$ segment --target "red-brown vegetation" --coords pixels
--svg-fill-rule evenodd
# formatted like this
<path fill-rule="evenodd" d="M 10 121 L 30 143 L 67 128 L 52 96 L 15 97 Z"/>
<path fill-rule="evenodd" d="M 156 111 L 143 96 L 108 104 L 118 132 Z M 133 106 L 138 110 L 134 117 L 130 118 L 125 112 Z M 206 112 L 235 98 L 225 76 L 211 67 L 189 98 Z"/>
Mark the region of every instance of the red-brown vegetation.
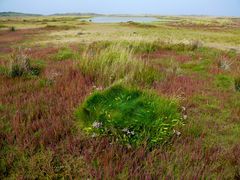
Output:
<path fill-rule="evenodd" d="M 45 75 L 46 75 L 45 79 L 53 84 L 48 87 L 41 87 L 39 81 L 29 80 L 1 78 L 2 84 L 1 82 L 0 102 L 6 106 L 11 106 L 15 109 L 14 113 L 7 112 L 12 130 L 10 134 L 6 134 L 9 143 L 14 142 L 20 147 L 24 149 L 34 149 L 42 144 L 49 146 L 54 146 L 65 136 L 70 133 L 73 123 L 72 115 L 75 107 L 80 103 L 89 92 L 91 85 L 88 79 L 87 79 L 82 76 L 80 71 L 75 69 L 72 62 L 61 62 L 46 69 Z"/>
<path fill-rule="evenodd" d="M 162 50 L 164 49 L 160 50 L 150 53 L 144 54 L 141 56 L 143 59 L 149 58 L 147 59 L 155 59 L 168 58 L 172 58 L 181 63 L 184 63 L 192 60 L 192 58 L 190 56 L 181 54 L 177 54 L 176 52 L 169 50 Z"/>
<path fill-rule="evenodd" d="M 178 96 L 187 97 L 191 96 L 195 93 L 200 92 L 203 90 L 205 83 L 204 81 L 200 79 L 196 76 L 177 75 L 173 74 L 174 75 L 169 75 L 166 79 L 159 83 L 155 85 L 155 89 L 159 92 L 168 95 L 174 95 Z"/>

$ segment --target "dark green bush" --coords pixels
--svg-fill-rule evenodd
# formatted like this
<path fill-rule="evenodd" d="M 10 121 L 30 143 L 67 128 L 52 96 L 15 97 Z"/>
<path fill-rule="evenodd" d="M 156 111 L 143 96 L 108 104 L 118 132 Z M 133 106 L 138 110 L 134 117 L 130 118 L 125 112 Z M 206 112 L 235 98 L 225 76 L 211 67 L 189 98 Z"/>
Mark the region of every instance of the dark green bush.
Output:
<path fill-rule="evenodd" d="M 76 114 L 80 127 L 84 129 L 89 134 L 94 136 L 103 135 L 109 136 L 122 143 L 137 146 L 147 143 L 148 147 L 152 147 L 166 142 L 174 133 L 173 127 L 180 122 L 180 114 L 178 111 L 178 106 L 176 102 L 160 97 L 159 96 L 138 90 L 125 88 L 120 85 L 116 85 L 102 92 L 96 92 L 92 95 L 77 109 Z"/>
<path fill-rule="evenodd" d="M 10 31 L 15 32 L 16 30 L 16 28 L 12 26 L 10 29 Z"/>
<path fill-rule="evenodd" d="M 240 77 L 236 78 L 235 79 L 235 87 L 236 91 L 240 91 Z"/>

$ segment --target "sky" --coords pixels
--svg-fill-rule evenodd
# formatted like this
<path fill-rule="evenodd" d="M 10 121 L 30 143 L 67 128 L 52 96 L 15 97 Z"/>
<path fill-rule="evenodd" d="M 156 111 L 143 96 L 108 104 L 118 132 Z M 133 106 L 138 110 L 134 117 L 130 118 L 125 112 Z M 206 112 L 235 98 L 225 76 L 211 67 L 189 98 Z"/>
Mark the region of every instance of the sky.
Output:
<path fill-rule="evenodd" d="M 145 14 L 168 15 L 201 15 L 224 16 L 240 16 L 240 0 L 0 0 L 0 12 L 9 11 L 43 14 L 66 13 L 76 12 L 77 13 L 91 13 L 114 14 Z"/>

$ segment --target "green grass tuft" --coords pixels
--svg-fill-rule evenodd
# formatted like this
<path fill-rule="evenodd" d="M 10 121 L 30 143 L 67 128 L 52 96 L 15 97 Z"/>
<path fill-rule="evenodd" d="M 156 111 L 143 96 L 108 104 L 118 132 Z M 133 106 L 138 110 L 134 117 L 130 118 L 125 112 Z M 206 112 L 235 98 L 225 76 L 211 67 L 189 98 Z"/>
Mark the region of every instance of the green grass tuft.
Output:
<path fill-rule="evenodd" d="M 174 134 L 173 127 L 180 123 L 181 118 L 178 110 L 178 106 L 175 101 L 166 99 L 153 94 L 134 89 L 129 89 L 119 85 L 115 85 L 102 92 L 96 92 L 89 97 L 87 99 L 76 111 L 76 116 L 81 127 L 88 133 L 92 135 L 105 135 L 113 137 L 116 140 L 124 144 L 129 144 L 135 146 L 139 146 L 145 143 L 150 147 L 164 143 Z"/>
<path fill-rule="evenodd" d="M 73 58 L 74 57 L 74 53 L 71 49 L 67 48 L 63 48 L 59 50 L 55 56 L 55 58 L 57 61 L 61 61 Z"/>
<path fill-rule="evenodd" d="M 228 89 L 232 87 L 233 85 L 233 78 L 231 76 L 223 75 L 217 75 L 216 78 L 215 82 L 217 87 L 221 88 L 222 89 Z"/>

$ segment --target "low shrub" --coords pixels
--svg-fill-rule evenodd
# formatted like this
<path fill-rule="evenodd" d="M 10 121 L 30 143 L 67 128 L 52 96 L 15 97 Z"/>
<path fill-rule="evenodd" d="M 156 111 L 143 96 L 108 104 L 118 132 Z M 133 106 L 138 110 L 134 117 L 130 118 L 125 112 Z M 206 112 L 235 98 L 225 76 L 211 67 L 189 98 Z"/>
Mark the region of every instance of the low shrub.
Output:
<path fill-rule="evenodd" d="M 35 64 L 31 64 L 30 62 L 30 58 L 25 54 L 23 52 L 20 48 L 19 50 L 15 51 L 11 56 L 9 68 L 9 72 L 8 73 L 10 77 L 17 77 L 25 75 L 32 75 L 37 76 L 41 73 L 42 67 L 39 65 Z"/>
<path fill-rule="evenodd" d="M 203 46 L 203 43 L 201 41 L 197 40 L 192 40 L 194 41 L 191 41 L 189 45 L 191 50 L 193 51 Z"/>
<path fill-rule="evenodd" d="M 13 25 L 10 29 L 10 31 L 15 32 L 16 30 L 16 29 Z"/>
<path fill-rule="evenodd" d="M 222 59 L 218 61 L 218 67 L 221 69 L 226 70 L 226 71 L 230 69 L 231 63 L 226 60 Z"/>
<path fill-rule="evenodd" d="M 235 80 L 235 87 L 236 91 L 240 91 L 240 77 L 236 78 L 235 78 L 234 82 Z"/>
<path fill-rule="evenodd" d="M 175 101 L 166 99 L 153 94 L 134 89 L 129 89 L 119 85 L 115 85 L 102 92 L 96 92 L 86 99 L 86 100 L 76 111 L 76 117 L 79 123 L 80 127 L 84 129 L 89 134 L 93 136 L 104 135 L 112 137 L 118 142 L 136 147 L 147 143 L 148 147 L 152 147 L 168 141 L 174 133 L 173 127 L 181 122 L 180 114 L 178 110 L 178 106 Z"/>
<path fill-rule="evenodd" d="M 71 49 L 67 48 L 63 48 L 59 50 L 55 56 L 55 59 L 59 61 L 70 59 L 74 57 L 74 53 Z"/>
<path fill-rule="evenodd" d="M 151 84 L 155 81 L 159 79 L 160 75 L 161 74 L 151 67 L 146 63 L 142 61 L 137 59 L 134 57 L 131 49 L 123 47 L 120 45 L 115 45 L 113 44 L 104 49 L 98 51 L 97 53 L 93 51 L 90 55 L 89 51 L 82 56 L 79 62 L 79 65 L 83 73 L 88 75 L 92 77 L 97 83 L 104 85 L 110 85 L 117 81 L 123 81 L 127 83 L 134 84 L 142 84 L 146 85 Z"/>

